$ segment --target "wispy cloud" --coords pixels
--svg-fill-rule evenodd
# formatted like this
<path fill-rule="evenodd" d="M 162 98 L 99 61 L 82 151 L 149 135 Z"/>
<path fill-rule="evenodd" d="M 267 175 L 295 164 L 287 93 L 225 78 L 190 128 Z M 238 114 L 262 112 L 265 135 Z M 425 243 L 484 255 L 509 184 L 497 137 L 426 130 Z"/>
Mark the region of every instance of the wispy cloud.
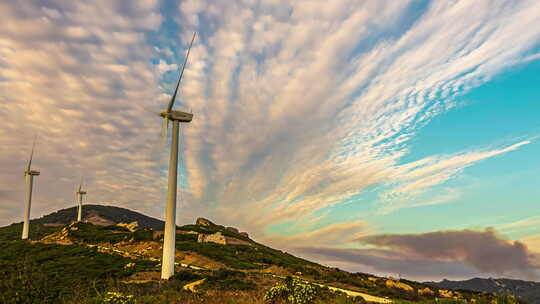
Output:
<path fill-rule="evenodd" d="M 397 183 L 385 197 L 394 197 L 419 193 L 447 181 L 467 167 L 481 160 L 525 146 L 525 141 L 503 148 L 480 151 L 466 151 L 457 155 L 435 155 L 411 164 L 399 164 L 400 158 L 408 152 L 408 142 L 417 130 L 435 116 L 451 108 L 455 97 L 488 80 L 508 67 L 508 62 L 525 57 L 539 39 L 540 31 L 531 30 L 540 6 L 534 1 L 521 1 L 511 5 L 506 2 L 431 2 L 423 8 L 407 2 L 360 3 L 353 1 L 334 1 L 322 13 L 309 2 L 261 1 L 256 4 L 235 2 L 226 5 L 210 1 L 185 1 L 179 7 L 189 30 L 196 29 L 202 33 L 193 56 L 195 69 L 189 69 L 184 83 L 186 101 L 199 115 L 188 128 L 187 166 L 190 180 L 190 210 L 210 212 L 221 218 L 259 231 L 265 226 L 281 222 L 309 220 L 315 211 L 328 207 L 380 183 Z M 479 12 L 473 18 L 469 11 Z M 511 48 L 507 42 L 511 38 L 513 42 Z"/>
<path fill-rule="evenodd" d="M 414 162 L 395 167 L 395 173 L 388 183 L 394 186 L 390 189 L 380 194 L 380 199 L 383 206 L 382 211 L 386 213 L 394 211 L 401 208 L 441 204 L 453 200 L 459 196 L 459 192 L 454 189 L 448 189 L 444 192 L 436 197 L 428 200 L 418 201 L 417 198 L 427 190 L 435 186 L 443 184 L 450 179 L 455 177 L 466 168 L 480 161 L 515 150 L 530 143 L 530 140 L 525 140 L 504 148 L 481 151 L 473 151 L 452 155 L 441 155 L 424 158 Z"/>
<path fill-rule="evenodd" d="M 518 232 L 525 231 L 529 231 L 534 229 L 538 229 L 539 226 L 540 228 L 540 216 L 531 216 L 533 217 L 528 217 L 517 221 L 505 224 L 499 225 L 498 224 L 497 229 L 505 232 L 506 233 Z"/>
<path fill-rule="evenodd" d="M 271 244 L 279 248 L 286 248 L 308 246 L 315 244 L 319 246 L 342 246 L 373 233 L 373 231 L 366 222 L 359 221 L 357 222 L 350 222 L 333 224 L 316 230 L 304 233 L 288 236 L 274 235 L 270 235 L 260 241 L 266 244 Z"/>

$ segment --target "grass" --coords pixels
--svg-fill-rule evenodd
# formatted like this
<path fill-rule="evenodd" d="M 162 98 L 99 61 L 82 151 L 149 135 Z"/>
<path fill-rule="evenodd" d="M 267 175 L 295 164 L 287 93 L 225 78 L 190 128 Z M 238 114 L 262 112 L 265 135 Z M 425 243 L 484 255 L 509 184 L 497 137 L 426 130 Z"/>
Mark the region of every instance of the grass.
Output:
<path fill-rule="evenodd" d="M 263 246 L 256 245 L 252 246 L 242 245 L 224 245 L 212 243 L 198 243 L 193 241 L 177 240 L 176 245 L 176 249 L 184 251 L 192 251 L 221 262 L 230 267 L 238 269 L 260 269 L 272 265 L 282 266 L 294 272 L 299 271 L 311 271 L 304 266 L 317 265 L 307 261 L 293 256 L 289 254 Z"/>
<path fill-rule="evenodd" d="M 21 239 L 23 224 L 21 223 L 11 224 L 11 225 L 0 228 L 0 241 L 17 240 Z M 55 232 L 61 229 L 63 227 L 47 227 L 40 224 L 35 224 L 31 223 L 29 231 L 29 240 L 35 240 L 40 239 L 45 236 Z"/>
<path fill-rule="evenodd" d="M 28 299 L 42 299 L 40 303 L 56 303 L 63 299 L 71 298 L 82 293 L 93 294 L 95 289 L 99 290 L 103 288 L 107 280 L 125 278 L 138 271 L 154 268 L 155 263 L 143 260 L 133 260 L 119 256 L 98 252 L 94 249 L 75 245 L 64 246 L 52 244 L 32 243 L 25 241 L 1 241 L 0 246 L 0 277 L 0 303 L 23 303 L 32 302 Z M 126 264 L 134 262 L 136 266 L 125 268 Z"/>

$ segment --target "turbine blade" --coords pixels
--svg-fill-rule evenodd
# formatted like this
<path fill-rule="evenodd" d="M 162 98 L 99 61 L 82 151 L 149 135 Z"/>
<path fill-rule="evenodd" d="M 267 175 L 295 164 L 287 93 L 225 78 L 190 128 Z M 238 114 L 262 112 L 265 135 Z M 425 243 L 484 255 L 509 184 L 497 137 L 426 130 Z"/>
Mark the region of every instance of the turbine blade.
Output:
<path fill-rule="evenodd" d="M 31 169 L 31 165 L 33 157 L 34 150 L 37 136 L 37 134 L 34 138 L 34 139 L 32 147 L 30 156 L 27 168 L 27 171 L 25 172 L 29 173 Z"/>
<path fill-rule="evenodd" d="M 81 177 L 81 181 L 80 182 L 78 191 L 81 192 L 82 189 L 83 177 Z"/>
<path fill-rule="evenodd" d="M 155 115 L 158 116 L 160 116 L 160 112 L 150 107 L 142 106 L 141 108 L 145 111 Z"/>
<path fill-rule="evenodd" d="M 169 121 L 167 117 L 165 117 L 163 118 L 161 134 L 160 147 L 160 153 L 162 153 L 167 142 L 168 134 L 168 121 Z"/>
<path fill-rule="evenodd" d="M 181 71 L 180 76 L 178 81 L 173 95 L 169 103 L 167 110 L 168 112 L 172 111 L 173 106 L 179 87 L 181 80 L 183 76 L 184 70 L 186 66 L 190 51 L 196 35 L 196 32 L 194 32 L 193 35 L 187 54 L 185 58 L 183 66 Z"/>

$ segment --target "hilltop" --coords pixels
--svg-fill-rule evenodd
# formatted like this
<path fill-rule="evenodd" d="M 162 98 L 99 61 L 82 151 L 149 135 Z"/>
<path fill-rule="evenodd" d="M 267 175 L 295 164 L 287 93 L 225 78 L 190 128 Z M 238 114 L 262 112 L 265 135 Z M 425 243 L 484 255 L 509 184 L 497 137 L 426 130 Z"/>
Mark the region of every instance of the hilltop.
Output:
<path fill-rule="evenodd" d="M 335 268 L 326 267 L 259 243 L 251 239 L 248 233 L 214 223 L 201 217 L 194 224 L 177 227 L 176 254 L 176 275 L 169 281 L 160 280 L 160 262 L 163 234 L 156 223 L 163 222 L 123 208 L 92 205 L 87 209 L 89 222 L 72 223 L 74 208 L 65 209 L 32 221 L 30 241 L 19 241 L 21 224 L 14 224 L 0 229 L 0 303 L 27 303 L 39 298 L 41 303 L 121 303 L 117 302 L 105 302 L 107 297 L 115 297 L 109 291 L 134 296 L 123 303 L 363 303 L 367 301 L 382 303 L 436 303 L 458 303 L 474 301 L 479 304 L 496 302 L 517 303 L 516 298 L 509 296 L 498 296 L 490 293 L 467 291 L 455 291 L 408 280 L 380 277 L 363 273 L 351 273 Z M 137 219 L 145 219 L 145 224 L 133 224 Z"/>
<path fill-rule="evenodd" d="M 160 220 L 150 217 L 134 211 L 124 208 L 112 206 L 96 205 L 84 205 L 82 218 L 87 221 L 97 225 L 114 225 L 120 223 L 130 223 L 135 221 L 138 222 L 139 227 L 146 228 L 151 228 L 157 230 L 162 230 L 164 226 L 164 222 Z M 69 208 L 62 209 L 34 220 L 32 222 L 40 224 L 55 225 L 64 225 L 69 224 L 76 219 L 77 209 L 76 207 L 71 207 Z"/>

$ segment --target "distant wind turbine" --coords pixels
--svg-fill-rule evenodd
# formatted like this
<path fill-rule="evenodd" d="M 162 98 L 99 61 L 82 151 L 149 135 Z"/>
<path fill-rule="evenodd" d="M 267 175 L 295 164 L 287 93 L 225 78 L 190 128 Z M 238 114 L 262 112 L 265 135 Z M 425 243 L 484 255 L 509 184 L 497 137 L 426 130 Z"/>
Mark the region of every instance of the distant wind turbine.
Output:
<path fill-rule="evenodd" d="M 87 194 L 87 192 L 82 190 L 82 183 L 83 181 L 81 177 L 81 181 L 77 193 L 76 191 L 76 195 L 78 199 L 78 209 L 77 222 L 81 222 L 82 220 L 82 210 L 83 200 L 83 196 Z"/>
<path fill-rule="evenodd" d="M 163 119 L 162 130 L 162 138 L 166 141 L 168 129 L 169 121 L 172 121 L 173 126 L 172 131 L 172 136 L 168 174 L 168 182 L 167 201 L 165 219 L 165 225 L 162 264 L 162 268 L 161 279 L 168 279 L 174 274 L 175 260 L 175 247 L 176 225 L 176 205 L 177 183 L 178 155 L 179 122 L 183 122 L 187 123 L 192 122 L 193 114 L 181 111 L 174 111 L 172 110 L 182 77 L 187 63 L 191 48 L 195 39 L 196 33 L 194 33 L 184 61 L 184 63 L 173 95 L 166 110 L 161 111 L 159 114 Z"/>
<path fill-rule="evenodd" d="M 27 192 L 25 210 L 23 228 L 22 235 L 22 239 L 24 240 L 28 239 L 29 229 L 29 223 L 31 204 L 32 199 L 33 181 L 34 176 L 40 175 L 40 171 L 32 170 L 31 167 L 36 139 L 35 137 L 34 140 L 29 160 L 27 167 L 25 171 L 25 179 L 27 186 Z"/>

